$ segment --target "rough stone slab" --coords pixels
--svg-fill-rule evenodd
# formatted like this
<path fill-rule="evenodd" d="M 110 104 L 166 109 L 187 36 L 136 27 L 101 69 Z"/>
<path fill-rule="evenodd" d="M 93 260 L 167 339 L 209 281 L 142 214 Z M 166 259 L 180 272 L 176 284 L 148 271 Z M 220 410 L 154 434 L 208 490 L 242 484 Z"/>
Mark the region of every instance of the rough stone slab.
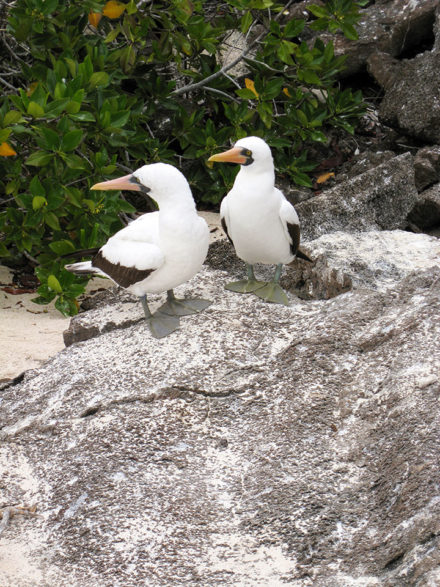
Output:
<path fill-rule="evenodd" d="M 293 300 L 290 308 L 265 304 L 253 295 L 241 296 L 222 290 L 226 273 L 205 269 L 197 282 L 197 291 L 215 302 L 206 312 L 182 319 L 182 329 L 159 341 L 150 337 L 141 322 L 68 347 L 39 370 L 27 374 L 22 382 L 0 391 L 2 504 L 38 505 L 38 517 L 14 517 L 1 537 L 0 585 L 19 587 L 85 587 L 132 587 L 182 585 L 287 585 L 320 587 L 435 585 L 440 578 L 440 508 L 438 459 L 440 372 L 440 267 L 430 267 L 411 273 L 384 291 L 361 288 L 324 301 Z M 183 286 L 179 294 L 196 291 L 195 283 Z"/>
<path fill-rule="evenodd" d="M 407 216 L 417 200 L 417 191 L 415 187 L 413 160 L 408 152 L 391 159 L 371 170 L 340 184 L 318 196 L 304 202 L 299 203 L 296 207 L 301 223 L 302 240 L 312 240 L 322 235 L 337 231 L 355 232 L 377 230 L 393 230 L 405 227 Z"/>
<path fill-rule="evenodd" d="M 368 60 L 368 70 L 385 89 L 385 94 L 380 104 L 379 113 L 380 117 L 383 122 L 420 141 L 439 144 L 440 140 L 440 83 L 438 73 L 440 66 L 440 8 L 437 1 L 436 20 L 434 27 L 435 41 L 433 49 L 419 54 L 412 59 L 399 61 L 394 60 L 379 49 L 377 53 L 371 55 Z"/>
<path fill-rule="evenodd" d="M 330 40 L 334 41 L 336 55 L 347 55 L 346 67 L 342 75 L 348 76 L 364 70 L 366 63 L 371 55 L 379 51 L 397 57 L 403 53 L 411 50 L 430 38 L 435 18 L 435 11 L 438 6 L 438 0 L 388 0 L 383 1 L 377 1 L 361 11 L 361 18 L 356 27 L 360 38 L 355 41 L 348 40 L 341 34 L 332 35 L 328 34 L 321 34 L 320 36 L 326 43 Z"/>
<path fill-rule="evenodd" d="M 289 267 L 281 284 L 304 299 L 327 299 L 351 289 L 367 288 L 379 291 L 385 291 L 391 288 L 412 273 L 440 266 L 440 239 L 423 234 L 416 234 L 397 230 L 395 231 L 371 232 L 351 234 L 340 232 L 324 235 L 313 241 L 305 243 L 304 248 L 314 260 L 313 264 L 297 261 Z"/>

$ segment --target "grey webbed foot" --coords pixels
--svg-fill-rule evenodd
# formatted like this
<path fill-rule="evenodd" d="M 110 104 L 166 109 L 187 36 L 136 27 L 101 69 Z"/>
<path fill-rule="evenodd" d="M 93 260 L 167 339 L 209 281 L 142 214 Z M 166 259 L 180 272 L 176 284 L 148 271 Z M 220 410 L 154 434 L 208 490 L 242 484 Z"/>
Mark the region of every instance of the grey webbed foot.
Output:
<path fill-rule="evenodd" d="M 179 299 L 175 298 L 173 291 L 169 290 L 167 293 L 167 301 L 159 308 L 159 312 L 173 316 L 183 316 L 198 313 L 207 308 L 212 302 L 208 300 L 193 298 L 189 298 Z"/>
<path fill-rule="evenodd" d="M 286 294 L 279 284 L 275 282 L 270 282 L 255 291 L 255 295 L 267 302 L 275 303 L 284 305 L 289 306 L 290 304 L 289 300 Z"/>
<path fill-rule="evenodd" d="M 180 322 L 178 316 L 173 316 L 163 313 L 159 310 L 149 317 L 146 317 L 146 320 L 149 327 L 151 333 L 155 338 L 159 339 L 164 337 L 170 334 L 179 328 Z"/>
<path fill-rule="evenodd" d="M 266 282 L 262 282 L 254 279 L 255 280 L 241 280 L 236 282 L 232 282 L 225 285 L 225 289 L 238 293 L 252 293 L 262 287 L 266 285 Z"/>

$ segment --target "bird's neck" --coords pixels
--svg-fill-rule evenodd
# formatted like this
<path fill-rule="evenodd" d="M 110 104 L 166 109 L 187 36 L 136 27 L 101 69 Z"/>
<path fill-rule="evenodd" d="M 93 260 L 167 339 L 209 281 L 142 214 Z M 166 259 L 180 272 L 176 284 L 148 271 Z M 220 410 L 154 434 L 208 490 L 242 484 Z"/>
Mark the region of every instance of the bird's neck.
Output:
<path fill-rule="evenodd" d="M 235 183 L 236 187 L 243 187 L 247 189 L 252 185 L 257 187 L 263 190 L 273 188 L 275 181 L 275 173 L 272 160 L 264 165 L 255 168 L 252 166 L 245 166 L 241 168 L 236 178 Z"/>
<path fill-rule="evenodd" d="M 159 208 L 162 213 L 177 215 L 182 214 L 182 215 L 187 214 L 195 213 L 196 210 L 194 200 L 190 194 L 188 198 L 183 194 L 177 194 L 176 197 L 171 197 L 161 202 Z"/>

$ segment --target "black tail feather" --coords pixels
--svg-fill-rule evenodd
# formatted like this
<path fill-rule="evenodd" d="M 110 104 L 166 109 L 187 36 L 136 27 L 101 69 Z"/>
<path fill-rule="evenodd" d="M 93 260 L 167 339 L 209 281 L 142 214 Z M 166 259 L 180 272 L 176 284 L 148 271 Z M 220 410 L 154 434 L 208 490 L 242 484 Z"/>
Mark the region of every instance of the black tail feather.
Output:
<path fill-rule="evenodd" d="M 73 252 L 64 254 L 59 257 L 61 258 L 73 258 L 80 259 L 83 257 L 92 256 L 96 255 L 100 248 L 96 247 L 94 248 L 86 249 L 74 251 Z"/>
<path fill-rule="evenodd" d="M 313 262 L 313 260 L 306 254 L 299 249 L 297 249 L 296 254 L 296 258 L 298 258 L 309 262 Z"/>

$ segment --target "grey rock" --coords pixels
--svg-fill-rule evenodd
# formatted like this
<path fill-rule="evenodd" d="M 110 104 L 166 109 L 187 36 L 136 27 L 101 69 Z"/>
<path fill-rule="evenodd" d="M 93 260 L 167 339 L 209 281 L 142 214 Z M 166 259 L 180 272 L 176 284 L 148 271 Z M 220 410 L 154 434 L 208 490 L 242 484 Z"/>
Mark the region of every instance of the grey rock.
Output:
<path fill-rule="evenodd" d="M 440 184 L 436 184 L 436 185 L 420 194 L 420 197 L 408 217 L 409 221 L 422 230 L 429 230 L 435 228 L 440 227 Z"/>
<path fill-rule="evenodd" d="M 336 269 L 352 277 L 353 290 L 328 300 L 306 301 L 293 298 L 291 307 L 267 305 L 253 295 L 243 296 L 222 290 L 228 273 L 206 267 L 196 279 L 178 289 L 178 295 L 202 293 L 214 302 L 206 312 L 183 319 L 181 329 L 161 341 L 152 338 L 141 322 L 72 345 L 41 367 L 1 392 L 0 433 L 1 438 L 2 504 L 37 504 L 36 517 L 15 516 L 2 533 L 0 583 L 6 587 L 54 587 L 65 583 L 74 587 L 129 587 L 187 585 L 287 585 L 320 587 L 433 585 L 438 584 L 440 512 L 438 457 L 440 373 L 440 266 L 437 241 L 426 236 L 400 233 L 374 235 L 368 248 L 368 234 L 349 236 L 333 234 L 308 244 L 316 252 L 327 251 Z M 133 314 L 129 301 L 104 308 L 108 320 L 117 324 Z M 383 273 L 373 266 L 378 288 L 365 266 L 380 253 L 385 264 Z M 360 258 L 364 266 L 355 271 Z"/>
<path fill-rule="evenodd" d="M 406 59 L 399 62 L 384 54 L 380 49 L 376 55 L 372 54 L 367 62 L 370 71 L 385 89 L 385 94 L 379 109 L 380 119 L 386 124 L 397 127 L 412 138 L 430 143 L 440 143 L 440 83 L 438 72 L 440 65 L 440 9 L 437 9 L 437 17 L 435 29 L 436 39 L 433 49 L 419 54 L 412 59 Z"/>
<path fill-rule="evenodd" d="M 413 160 L 410 154 L 406 153 L 391 159 L 371 170 L 340 184 L 318 196 L 304 202 L 299 203 L 296 207 L 301 223 L 302 238 L 309 241 L 327 233 L 338 231 L 357 231 L 386 230 L 404 228 L 406 224 L 406 217 L 417 201 L 417 192 L 414 182 Z"/>
<path fill-rule="evenodd" d="M 333 40 L 336 55 L 347 55 L 346 68 L 342 74 L 348 76 L 363 71 L 371 55 L 378 52 L 386 54 L 392 57 L 397 57 L 415 48 L 431 37 L 435 18 L 435 11 L 439 4 L 437 0 L 393 0 L 382 2 L 376 2 L 361 11 L 361 18 L 357 27 L 359 39 L 355 41 L 348 40 L 342 34 L 332 35 L 320 35 L 324 41 Z"/>
<path fill-rule="evenodd" d="M 405 231 L 396 230 L 358 233 L 351 234 L 339 232 L 324 235 L 313 241 L 305 243 L 303 247 L 314 261 L 313 265 L 299 260 L 289 266 L 282 281 L 282 285 L 303 299 L 328 299 L 347 291 L 364 287 L 378 291 L 386 291 L 411 274 L 438 266 L 440 257 L 440 241 L 434 237 L 421 234 L 416 235 Z"/>
<path fill-rule="evenodd" d="M 439 181 L 440 179 L 440 146 L 436 145 L 422 148 L 416 154 L 414 159 L 415 179 L 416 186 L 419 192 L 423 191 L 427 187 Z"/>

